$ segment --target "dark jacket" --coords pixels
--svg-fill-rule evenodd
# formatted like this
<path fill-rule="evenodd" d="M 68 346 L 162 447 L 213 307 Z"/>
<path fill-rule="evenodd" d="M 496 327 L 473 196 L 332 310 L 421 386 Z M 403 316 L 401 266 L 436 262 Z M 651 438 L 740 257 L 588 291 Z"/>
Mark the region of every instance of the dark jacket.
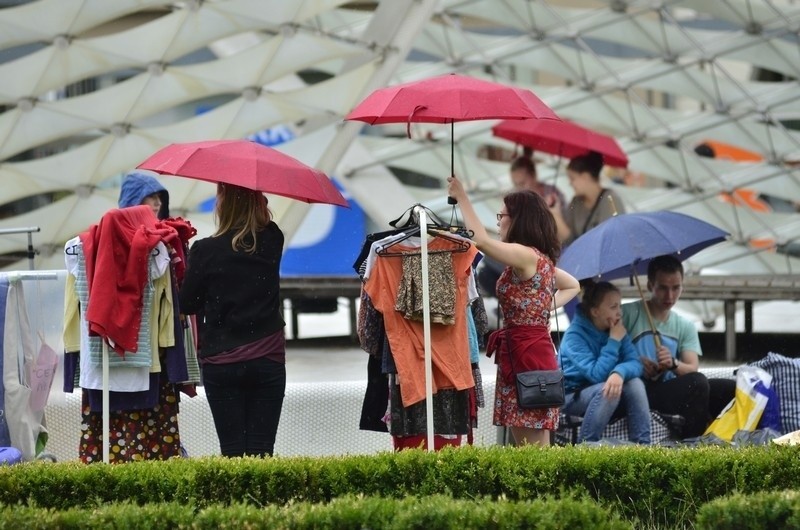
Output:
<path fill-rule="evenodd" d="M 229 233 L 196 241 L 190 250 L 185 277 L 179 293 L 180 309 L 183 314 L 197 314 L 200 328 L 200 357 L 207 357 L 261 339 L 285 327 L 279 290 L 280 279 L 279 272 L 284 242 L 284 235 L 275 223 L 271 223 L 257 235 L 257 248 L 253 254 L 232 250 L 231 243 L 233 234 Z"/>

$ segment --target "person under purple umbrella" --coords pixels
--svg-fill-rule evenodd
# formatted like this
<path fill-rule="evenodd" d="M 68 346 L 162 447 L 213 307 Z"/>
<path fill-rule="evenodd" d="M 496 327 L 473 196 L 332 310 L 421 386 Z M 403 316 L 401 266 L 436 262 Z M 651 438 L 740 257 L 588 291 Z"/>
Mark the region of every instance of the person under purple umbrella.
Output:
<path fill-rule="evenodd" d="M 199 355 L 205 389 L 223 456 L 272 456 L 286 387 L 284 319 L 279 291 L 279 272 L 285 237 L 273 219 L 266 197 L 260 192 L 221 182 L 217 186 L 216 233 L 195 242 L 190 251 L 186 273 L 179 295 L 182 312 L 197 315 L 200 332 Z"/>
<path fill-rule="evenodd" d="M 638 300 L 623 305 L 623 324 L 629 333 L 644 365 L 645 386 L 650 408 L 666 414 L 681 415 L 685 421 L 681 433 L 682 438 L 701 437 L 710 423 L 735 396 L 736 380 L 722 379 L 709 379 L 698 371 L 702 351 L 697 330 L 693 323 L 673 311 L 682 293 L 684 273 L 682 263 L 673 256 L 665 255 L 653 259 L 648 263 L 647 287 L 651 294 L 650 300 Z M 648 310 L 657 331 L 655 335 L 647 314 Z"/>
<path fill-rule="evenodd" d="M 642 381 L 643 365 L 627 331 L 622 323 L 621 296 L 619 289 L 611 283 L 589 281 L 585 285 L 576 316 L 566 331 L 562 341 L 560 351 L 565 380 L 566 401 L 562 409 L 565 414 L 583 417 L 578 438 L 578 442 L 599 442 L 615 414 L 624 413 L 628 421 L 628 432 L 630 441 L 641 444 L 651 444 L 651 422 L 644 382 Z"/>

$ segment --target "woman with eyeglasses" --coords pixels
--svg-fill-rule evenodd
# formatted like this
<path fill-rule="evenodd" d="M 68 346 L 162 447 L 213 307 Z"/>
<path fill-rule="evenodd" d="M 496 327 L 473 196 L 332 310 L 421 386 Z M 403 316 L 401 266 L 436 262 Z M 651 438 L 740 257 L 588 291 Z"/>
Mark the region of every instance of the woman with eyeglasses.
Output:
<path fill-rule="evenodd" d="M 497 283 L 497 296 L 505 327 L 493 333 L 507 344 L 507 348 L 498 348 L 496 359 L 498 367 L 493 425 L 509 427 L 517 444 L 549 445 L 551 432 L 558 428 L 559 408 L 525 409 L 518 406 L 515 379 L 515 373 L 533 370 L 549 370 L 558 368 L 555 349 L 550 336 L 550 314 L 553 309 L 562 306 L 578 294 L 580 287 L 577 279 L 555 266 L 561 249 L 553 215 L 542 197 L 529 190 L 511 192 L 504 197 L 502 209 L 497 215 L 500 240 L 491 237 L 481 222 L 459 180 L 452 176 L 448 180 L 448 194 L 457 200 L 462 212 L 466 228 L 474 232 L 473 240 L 480 252 L 506 265 Z"/>

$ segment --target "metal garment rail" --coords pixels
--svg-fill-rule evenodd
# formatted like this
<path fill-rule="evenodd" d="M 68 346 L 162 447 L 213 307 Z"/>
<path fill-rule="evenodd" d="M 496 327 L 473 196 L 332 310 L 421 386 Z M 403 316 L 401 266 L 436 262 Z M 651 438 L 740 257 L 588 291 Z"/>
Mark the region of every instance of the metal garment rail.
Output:
<path fill-rule="evenodd" d="M 724 302 L 726 361 L 736 360 L 736 342 L 735 311 L 737 302 L 744 302 L 745 316 L 745 333 L 752 333 L 752 303 L 762 301 L 800 301 L 800 275 L 702 275 L 700 276 L 685 276 L 682 300 L 715 300 Z M 357 276 L 309 276 L 281 278 L 281 298 L 292 300 L 308 300 L 343 297 L 350 300 L 350 313 L 351 335 L 355 337 L 356 317 L 355 301 L 360 297 L 361 282 Z M 636 287 L 627 280 L 618 280 L 613 283 L 619 287 L 624 298 L 639 298 Z"/>

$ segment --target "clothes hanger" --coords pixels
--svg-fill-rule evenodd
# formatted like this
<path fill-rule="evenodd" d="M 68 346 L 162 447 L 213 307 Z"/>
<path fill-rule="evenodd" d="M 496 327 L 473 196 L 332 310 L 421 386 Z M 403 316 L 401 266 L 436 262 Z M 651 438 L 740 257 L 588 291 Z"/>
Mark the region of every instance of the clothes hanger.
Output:
<path fill-rule="evenodd" d="M 450 222 L 445 222 L 433 211 L 429 208 L 421 204 L 417 203 L 406 210 L 397 218 L 389 222 L 390 226 L 400 229 L 419 225 L 419 217 L 415 210 L 418 207 L 424 209 L 430 221 L 429 226 L 468 238 L 472 238 L 475 232 L 468 230 L 458 222 L 457 210 L 455 205 L 453 205 Z M 407 214 L 408 216 L 404 223 L 400 223 Z"/>
<path fill-rule="evenodd" d="M 456 205 L 453 205 L 452 208 L 448 228 L 451 233 L 459 235 L 463 237 L 471 239 L 474 235 L 474 231 L 468 229 L 463 225 L 459 222 L 457 212 Z"/>
<path fill-rule="evenodd" d="M 428 254 L 465 252 L 471 247 L 471 243 L 463 238 L 450 236 L 449 233 L 436 224 L 428 224 L 426 234 L 454 243 L 454 247 L 445 249 L 431 250 Z M 420 251 L 390 251 L 389 249 L 413 236 L 418 236 L 421 232 L 420 227 L 412 227 L 405 235 L 377 250 L 377 255 L 383 257 L 391 257 L 411 255 L 419 255 Z"/>

